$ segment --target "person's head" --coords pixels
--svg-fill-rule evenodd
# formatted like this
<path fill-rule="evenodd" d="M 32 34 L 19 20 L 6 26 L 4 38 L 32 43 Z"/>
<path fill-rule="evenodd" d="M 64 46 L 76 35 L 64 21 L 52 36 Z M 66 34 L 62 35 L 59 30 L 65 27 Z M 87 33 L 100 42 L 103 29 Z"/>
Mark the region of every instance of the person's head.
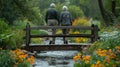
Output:
<path fill-rule="evenodd" d="M 67 6 L 63 6 L 62 9 L 63 11 L 67 11 L 68 10 Z"/>
<path fill-rule="evenodd" d="M 55 4 L 53 3 L 51 3 L 50 6 L 51 8 L 55 8 Z"/>

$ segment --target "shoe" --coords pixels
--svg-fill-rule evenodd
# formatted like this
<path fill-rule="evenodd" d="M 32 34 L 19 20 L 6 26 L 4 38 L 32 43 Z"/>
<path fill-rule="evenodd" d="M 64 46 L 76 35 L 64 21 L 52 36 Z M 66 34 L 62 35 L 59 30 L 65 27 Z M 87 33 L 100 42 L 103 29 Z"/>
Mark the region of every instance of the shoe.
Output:
<path fill-rule="evenodd" d="M 50 41 L 49 44 L 52 44 L 52 41 Z"/>
<path fill-rule="evenodd" d="M 52 44 L 55 44 L 55 41 L 52 41 Z"/>
<path fill-rule="evenodd" d="M 50 41 L 49 44 L 55 44 L 55 41 Z"/>
<path fill-rule="evenodd" d="M 68 41 L 66 40 L 65 39 L 64 44 L 68 44 Z"/>

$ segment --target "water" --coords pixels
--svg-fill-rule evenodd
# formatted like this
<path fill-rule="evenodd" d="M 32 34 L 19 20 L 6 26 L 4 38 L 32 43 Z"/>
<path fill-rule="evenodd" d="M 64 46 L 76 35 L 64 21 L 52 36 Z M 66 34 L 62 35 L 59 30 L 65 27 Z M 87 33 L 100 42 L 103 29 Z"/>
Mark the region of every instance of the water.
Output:
<path fill-rule="evenodd" d="M 35 66 L 33 67 L 74 67 L 74 60 L 73 62 L 72 57 L 76 55 L 78 52 L 79 51 L 42 51 L 41 53 L 37 53 L 36 58 Z M 59 45 L 58 44 L 60 45 L 64 43 L 63 42 L 62 38 L 56 38 L 55 44 Z M 49 41 L 45 41 L 44 44 L 49 44 Z"/>

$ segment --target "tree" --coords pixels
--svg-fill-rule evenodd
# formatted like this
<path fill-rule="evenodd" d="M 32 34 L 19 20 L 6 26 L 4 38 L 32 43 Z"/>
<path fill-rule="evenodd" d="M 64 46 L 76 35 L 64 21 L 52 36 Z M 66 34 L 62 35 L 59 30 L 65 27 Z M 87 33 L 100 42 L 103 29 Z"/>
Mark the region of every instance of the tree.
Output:
<path fill-rule="evenodd" d="M 40 23 L 41 20 L 42 22 L 42 16 L 39 9 L 38 4 L 38 0 L 8 0 L 10 1 L 6 0 L 0 0 L 0 9 L 1 7 L 0 11 L 0 15 L 1 13 L 0 18 L 5 18 L 3 19 L 9 22 L 9 24 L 13 24 L 14 20 L 18 20 L 16 19 L 20 18 L 24 19 L 25 18 L 32 22 L 36 23 Z"/>

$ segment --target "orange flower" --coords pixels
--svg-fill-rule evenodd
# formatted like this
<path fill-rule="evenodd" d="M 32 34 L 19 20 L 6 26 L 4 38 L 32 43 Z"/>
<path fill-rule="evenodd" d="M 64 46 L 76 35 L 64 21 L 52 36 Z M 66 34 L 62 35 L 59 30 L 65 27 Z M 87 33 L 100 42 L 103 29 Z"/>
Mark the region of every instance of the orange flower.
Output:
<path fill-rule="evenodd" d="M 93 64 L 89 67 L 103 67 L 105 66 L 101 64 L 100 61 L 97 61 L 96 64 Z"/>
<path fill-rule="evenodd" d="M 107 56 L 107 50 L 103 50 L 99 49 L 95 52 L 100 56 Z"/>
<path fill-rule="evenodd" d="M 85 56 L 83 56 L 83 60 L 88 61 L 86 60 L 90 61 L 91 60 L 91 56 L 89 55 Z"/>
<path fill-rule="evenodd" d="M 27 58 L 27 61 L 31 63 L 30 64 L 34 65 L 33 64 L 35 63 L 35 59 L 34 56 L 29 56 L 31 57 Z"/>
<path fill-rule="evenodd" d="M 75 61 L 80 60 L 81 54 L 82 53 L 78 53 L 77 55 L 73 57 L 74 62 Z"/>

